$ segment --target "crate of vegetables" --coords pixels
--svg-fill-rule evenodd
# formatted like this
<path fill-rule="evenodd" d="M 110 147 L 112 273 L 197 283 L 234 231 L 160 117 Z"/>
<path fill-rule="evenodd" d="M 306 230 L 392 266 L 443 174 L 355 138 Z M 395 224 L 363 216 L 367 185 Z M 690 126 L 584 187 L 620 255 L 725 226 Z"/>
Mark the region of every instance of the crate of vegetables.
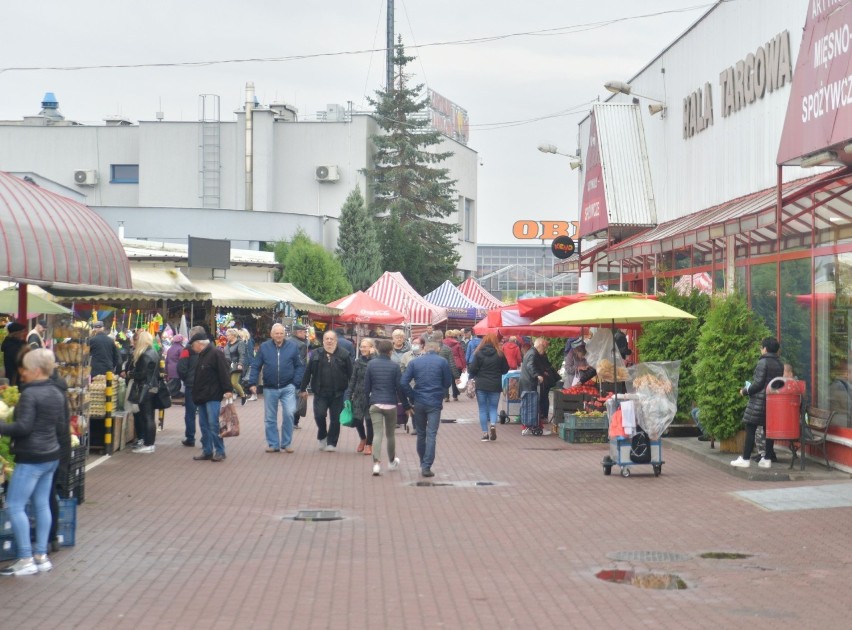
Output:
<path fill-rule="evenodd" d="M 583 430 L 604 429 L 608 429 L 608 416 L 601 412 L 594 411 L 590 412 L 586 412 L 564 413 L 564 423 L 568 429 L 579 429 Z"/>

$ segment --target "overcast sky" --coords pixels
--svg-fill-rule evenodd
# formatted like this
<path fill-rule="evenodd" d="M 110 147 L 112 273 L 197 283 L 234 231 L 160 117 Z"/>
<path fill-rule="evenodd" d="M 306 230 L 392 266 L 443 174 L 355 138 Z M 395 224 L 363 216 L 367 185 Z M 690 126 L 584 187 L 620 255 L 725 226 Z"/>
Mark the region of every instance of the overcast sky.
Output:
<path fill-rule="evenodd" d="M 365 96 L 384 86 L 384 53 L 340 54 L 290 61 L 217 64 L 189 67 L 167 65 L 182 62 L 279 57 L 377 49 L 384 46 L 386 0 L 257 0 L 196 2 L 103 0 L 44 0 L 38 3 L 4 3 L 0 35 L 0 68 L 90 66 L 124 64 L 166 64 L 157 68 L 0 71 L 0 119 L 15 119 L 38 113 L 44 92 L 54 91 L 66 118 L 99 125 L 105 116 L 119 114 L 133 120 L 151 120 L 160 109 L 169 120 L 197 120 L 199 93 L 219 94 L 223 120 L 231 120 L 244 99 L 244 83 L 253 80 L 260 103 L 283 101 L 295 105 L 306 120 L 330 103 L 354 103 L 355 108 L 367 108 Z M 396 0 L 396 31 L 417 58 L 410 67 L 415 78 L 468 110 L 471 126 L 470 145 L 482 158 L 478 181 L 478 240 L 482 243 L 517 243 L 511 232 L 515 220 L 577 220 L 577 172 L 569 170 L 567 158 L 539 153 L 535 147 L 545 141 L 572 155 L 577 148 L 577 125 L 594 99 L 607 97 L 602 83 L 612 79 L 627 80 L 716 3 L 698 0 L 532 0 L 523 3 L 498 0 Z M 413 46 L 536 31 L 540 32 L 478 43 Z M 519 121 L 527 124 L 496 125 Z"/>

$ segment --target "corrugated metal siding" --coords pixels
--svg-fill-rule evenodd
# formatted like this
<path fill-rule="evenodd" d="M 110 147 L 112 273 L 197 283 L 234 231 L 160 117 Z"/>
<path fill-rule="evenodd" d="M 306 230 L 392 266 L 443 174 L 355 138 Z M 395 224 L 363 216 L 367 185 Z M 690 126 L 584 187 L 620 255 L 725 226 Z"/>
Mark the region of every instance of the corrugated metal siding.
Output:
<path fill-rule="evenodd" d="M 630 104 L 599 104 L 594 107 L 603 174 L 609 222 L 610 226 L 651 226 L 656 224 L 656 209 L 643 127 L 638 105 Z"/>

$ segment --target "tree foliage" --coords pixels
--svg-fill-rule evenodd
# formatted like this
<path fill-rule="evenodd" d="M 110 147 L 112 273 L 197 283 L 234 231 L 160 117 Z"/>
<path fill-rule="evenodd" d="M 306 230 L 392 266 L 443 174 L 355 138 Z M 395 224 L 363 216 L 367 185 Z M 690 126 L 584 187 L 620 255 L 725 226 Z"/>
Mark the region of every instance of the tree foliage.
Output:
<path fill-rule="evenodd" d="M 710 305 L 710 297 L 695 289 L 687 296 L 670 289 L 658 300 L 694 315 L 697 319 L 673 320 L 645 323 L 636 343 L 641 361 L 681 361 L 678 384 L 678 400 L 677 421 L 689 422 L 692 403 L 697 400 L 697 384 L 694 370 L 696 363 L 696 355 L 701 329 L 705 322 Z"/>
<path fill-rule="evenodd" d="M 343 267 L 346 276 L 354 290 L 365 290 L 378 279 L 382 272 L 377 235 L 373 220 L 367 211 L 361 189 L 356 187 L 348 196 L 341 210 L 338 243 L 336 254 Z"/>
<path fill-rule="evenodd" d="M 316 301 L 326 303 L 339 298 L 351 292 L 352 288 L 338 259 L 319 244 L 312 241 L 303 231 L 299 230 L 287 247 L 282 247 L 279 251 L 285 251 L 283 281 L 291 283 Z"/>
<path fill-rule="evenodd" d="M 718 439 L 731 438 L 741 427 L 742 416 L 747 400 L 739 392 L 745 381 L 750 379 L 760 354 L 760 341 L 771 334 L 762 319 L 749 308 L 745 300 L 738 294 L 723 296 L 714 296 L 696 347 L 697 363 L 694 368 L 696 400 L 700 411 L 700 418 L 706 432 Z"/>
<path fill-rule="evenodd" d="M 376 99 L 368 99 L 374 107 L 381 133 L 371 137 L 375 149 L 374 168 L 365 170 L 373 197 L 370 210 L 377 222 L 382 265 L 385 270 L 402 272 L 420 294 L 429 292 L 452 276 L 460 257 L 456 250 L 456 237 L 459 227 L 456 222 L 448 221 L 456 211 L 455 182 L 448 177 L 449 169 L 437 166 L 453 153 L 434 151 L 434 147 L 441 143 L 442 135 L 430 128 L 426 99 L 420 97 L 423 85 L 412 85 L 404 69 L 414 58 L 406 55 L 400 38 L 395 50 L 396 81 L 386 91 L 376 91 Z"/>

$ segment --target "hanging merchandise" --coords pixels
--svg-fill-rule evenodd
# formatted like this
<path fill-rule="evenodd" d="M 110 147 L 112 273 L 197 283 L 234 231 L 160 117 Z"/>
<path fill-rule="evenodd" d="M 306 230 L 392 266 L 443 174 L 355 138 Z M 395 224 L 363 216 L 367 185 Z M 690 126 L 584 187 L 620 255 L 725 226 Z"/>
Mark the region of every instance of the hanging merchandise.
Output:
<path fill-rule="evenodd" d="M 189 339 L 188 333 L 188 329 L 186 317 L 185 313 L 182 313 L 179 328 L 179 334 L 183 336 L 185 339 Z"/>

